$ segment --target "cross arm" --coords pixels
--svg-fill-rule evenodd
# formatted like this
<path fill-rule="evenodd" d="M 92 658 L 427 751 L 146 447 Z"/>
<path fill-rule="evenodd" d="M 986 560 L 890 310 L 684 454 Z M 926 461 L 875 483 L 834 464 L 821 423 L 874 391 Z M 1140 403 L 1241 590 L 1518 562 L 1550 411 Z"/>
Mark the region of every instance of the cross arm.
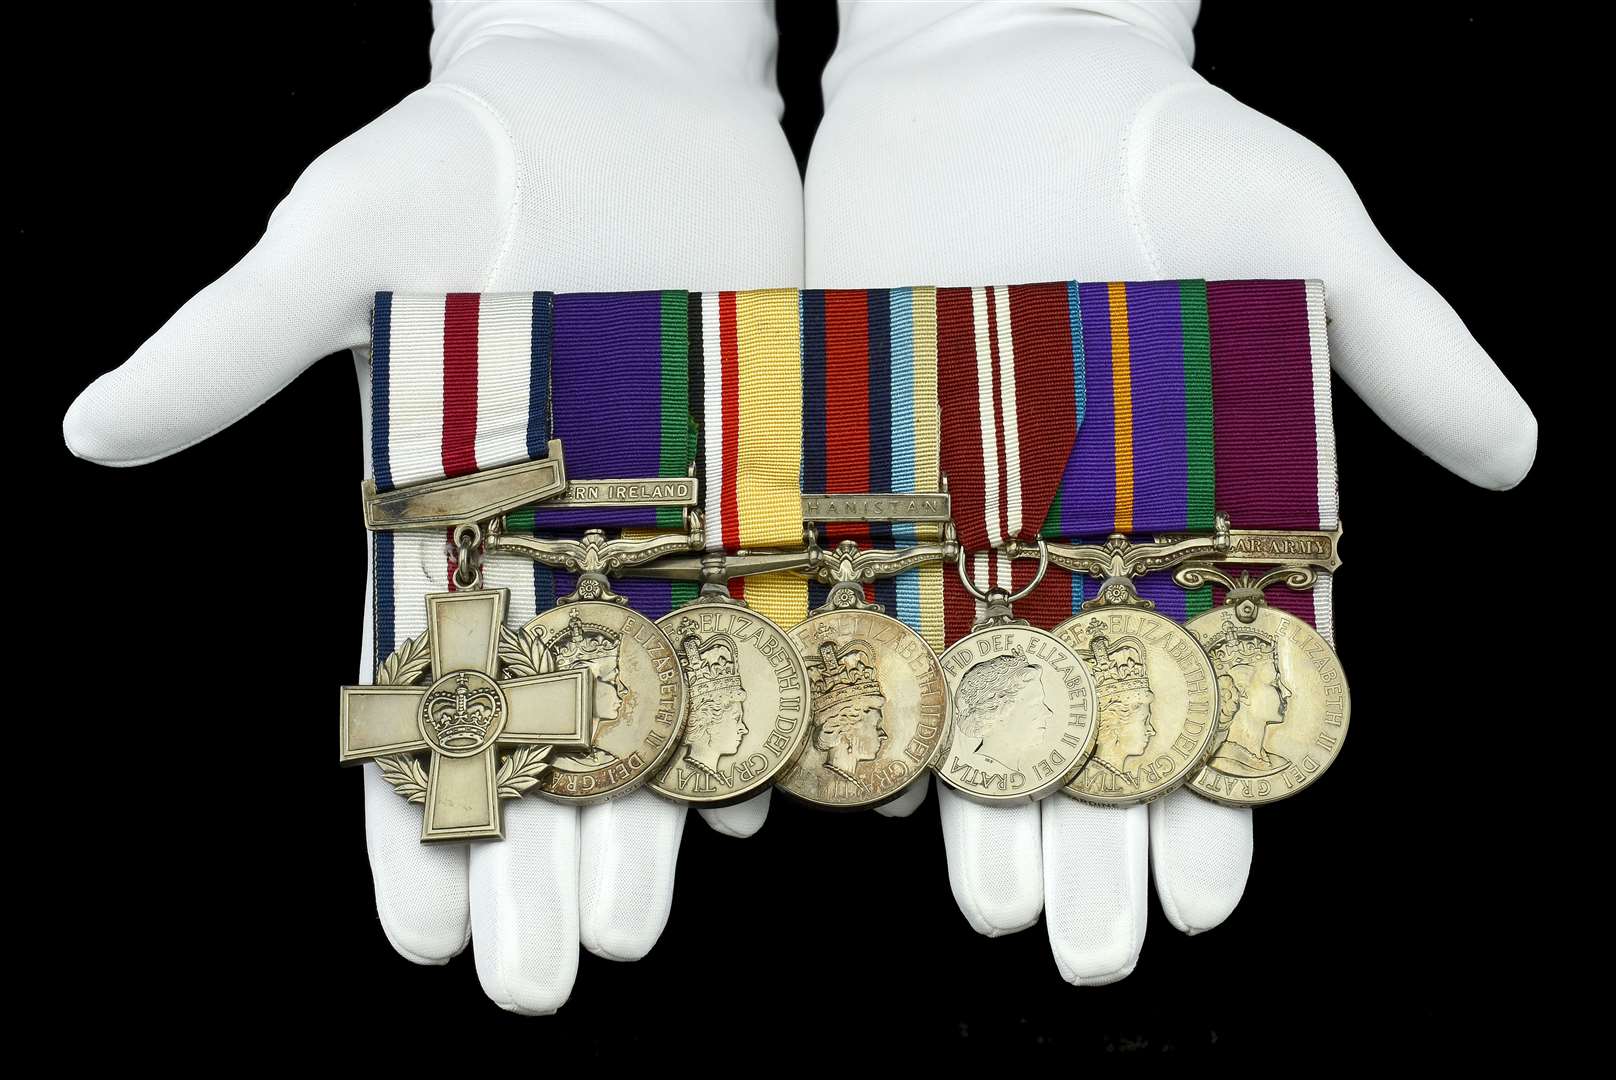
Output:
<path fill-rule="evenodd" d="M 422 701 L 428 690 L 423 687 L 375 686 L 342 687 L 339 761 L 345 765 L 392 754 L 424 750 L 428 747 L 420 733 L 418 719 Z"/>

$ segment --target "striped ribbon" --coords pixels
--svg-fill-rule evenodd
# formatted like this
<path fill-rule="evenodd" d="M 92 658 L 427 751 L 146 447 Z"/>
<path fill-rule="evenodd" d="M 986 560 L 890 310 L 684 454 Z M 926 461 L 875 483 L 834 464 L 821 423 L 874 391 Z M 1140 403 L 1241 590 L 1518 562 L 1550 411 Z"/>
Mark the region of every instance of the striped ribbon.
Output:
<path fill-rule="evenodd" d="M 697 434 L 689 398 L 692 365 L 701 365 L 701 328 L 698 296 L 683 291 L 561 294 L 555 297 L 551 370 L 556 435 L 563 443 L 569 480 L 684 477 L 695 457 Z M 676 529 L 683 525 L 680 507 L 557 509 L 539 506 L 509 517 L 512 528 L 550 530 L 612 526 Z"/>
<path fill-rule="evenodd" d="M 701 464 L 709 527 L 715 547 L 793 546 L 800 539 L 800 491 L 920 491 L 938 486 L 937 461 L 950 478 L 959 530 L 973 550 L 995 537 L 1026 535 L 1042 520 L 1044 536 L 1071 538 L 1208 528 L 1214 508 L 1228 510 L 1239 528 L 1333 528 L 1336 524 L 1335 458 L 1322 287 L 1303 281 L 1186 281 L 850 291 L 402 296 L 378 293 L 374 321 L 371 469 L 381 489 L 542 457 L 550 434 L 550 394 L 571 475 L 586 478 L 684 475 L 693 457 Z M 443 533 L 372 533 L 376 660 L 425 629 L 424 594 L 452 587 Z M 928 567 L 876 585 L 870 593 L 937 647 L 968 632 L 976 605 L 950 574 Z M 487 584 L 511 588 L 513 619 L 545 610 L 576 581 L 524 559 L 494 555 L 484 565 Z M 564 531 L 587 525 L 651 529 L 677 526 L 677 508 L 514 515 L 516 526 Z M 791 575 L 766 575 L 733 585 L 752 605 L 786 626 L 824 598 Z M 1053 570 L 1017 610 L 1038 625 L 1052 626 L 1094 593 L 1095 582 Z M 1159 573 L 1140 580 L 1140 592 L 1174 618 L 1189 618 L 1223 599 L 1217 590 L 1182 591 Z M 619 587 L 644 614 L 655 618 L 697 595 L 695 584 L 625 579 Z M 1273 590 L 1269 601 L 1330 633 L 1330 579 L 1323 574 L 1312 594 Z M 980 584 L 1029 582 L 1035 567 L 982 554 L 972 568 Z M 903 526 L 885 532 L 838 531 L 873 543 L 911 541 Z"/>
<path fill-rule="evenodd" d="M 802 293 L 803 449 L 802 488 L 803 493 L 905 493 L 935 491 L 940 488 L 937 315 L 936 290 L 931 288 L 806 291 Z M 866 585 L 866 599 L 881 604 L 937 648 L 942 649 L 942 567 L 926 565 Z M 820 527 L 826 543 L 849 539 L 886 547 L 933 538 L 912 523 L 880 524 L 835 523 Z M 810 584 L 807 601 L 812 608 L 825 603 L 828 586 Z"/>
<path fill-rule="evenodd" d="M 414 297 L 377 293 L 373 310 L 371 464 L 378 491 L 545 457 L 550 430 L 550 325 L 553 296 L 548 293 L 488 296 L 470 293 Z"/>
<path fill-rule="evenodd" d="M 1206 283 L 1201 281 L 1081 284 L 1077 288 L 1078 318 L 1074 321 L 1088 374 L 1087 414 L 1044 527 L 1045 536 L 1103 536 L 1113 532 L 1207 530 L 1213 526 L 1213 413 Z"/>
<path fill-rule="evenodd" d="M 704 343 L 702 456 L 706 524 L 711 549 L 799 546 L 802 536 L 800 487 L 802 383 L 799 293 L 793 289 L 700 294 Z"/>
<path fill-rule="evenodd" d="M 468 293 L 408 296 L 379 291 L 373 306 L 370 470 L 379 491 L 545 457 L 551 435 L 551 353 L 554 298 L 550 293 L 491 295 Z M 404 639 L 425 632 L 425 594 L 452 588 L 453 563 L 445 553 L 448 532 L 379 532 L 371 535 L 374 589 L 372 619 L 376 663 L 380 663 Z"/>
<path fill-rule="evenodd" d="M 1213 510 L 1227 510 L 1237 528 L 1334 528 L 1337 523 L 1336 466 L 1322 285 L 1315 281 L 1267 281 L 1107 283 L 1076 285 L 1087 385 L 1085 418 L 1041 534 L 1049 538 L 1098 538 L 1115 531 L 1139 534 L 1211 528 Z M 1098 582 L 1051 568 L 1042 584 L 1016 610 L 1039 626 L 1053 626 L 1095 595 Z M 1190 618 L 1223 601 L 1221 588 L 1180 589 L 1167 574 L 1149 574 L 1137 582 L 1140 594 L 1176 620 Z M 1312 593 L 1271 589 L 1268 601 L 1331 634 L 1329 574 L 1323 574 Z M 945 591 L 945 621 L 950 641 L 968 631 L 977 606 L 955 582 Z M 1032 580 L 1035 565 L 997 560 L 1016 588 Z"/>
<path fill-rule="evenodd" d="M 942 423 L 941 458 L 953 498 L 953 516 L 959 539 L 973 561 L 967 566 L 980 589 L 1011 582 L 1013 574 L 1008 561 L 989 552 L 1011 538 L 1030 538 L 1045 518 L 1073 449 L 1088 390 L 1075 286 L 1071 283 L 937 289 L 939 388 Z M 948 641 L 968 631 L 969 619 L 963 630 L 945 616 Z M 946 590 L 969 599 L 957 580 Z"/>
<path fill-rule="evenodd" d="M 692 386 L 692 400 L 701 403 L 700 452 L 707 543 L 711 549 L 788 548 L 801 545 L 803 527 L 801 505 L 802 351 L 799 291 L 790 289 L 699 293 L 703 345 L 700 386 Z M 777 573 L 730 581 L 731 593 L 783 627 L 801 621 L 807 610 L 806 582 L 796 574 Z"/>

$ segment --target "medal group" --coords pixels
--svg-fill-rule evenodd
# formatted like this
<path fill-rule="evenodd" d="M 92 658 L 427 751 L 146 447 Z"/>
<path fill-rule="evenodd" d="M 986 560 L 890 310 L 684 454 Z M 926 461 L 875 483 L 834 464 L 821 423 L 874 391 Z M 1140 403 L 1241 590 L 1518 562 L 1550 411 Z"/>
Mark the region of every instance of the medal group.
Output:
<path fill-rule="evenodd" d="M 851 811 L 890 801 L 929 771 L 961 794 L 990 805 L 1063 796 L 1116 807 L 1146 803 L 1179 788 L 1237 807 L 1278 801 L 1314 783 L 1338 754 L 1351 714 L 1346 683 L 1328 638 L 1328 586 L 1339 559 L 1321 290 L 1312 282 L 1059 283 L 988 288 L 408 297 L 379 293 L 374 317 L 371 477 L 365 484 L 365 518 L 374 535 L 376 663 L 371 683 L 341 691 L 341 761 L 376 763 L 401 796 L 423 805 L 423 841 L 500 838 L 502 800 L 529 795 L 583 805 L 647 786 L 662 798 L 709 807 L 739 802 L 771 785 L 812 806 Z"/>

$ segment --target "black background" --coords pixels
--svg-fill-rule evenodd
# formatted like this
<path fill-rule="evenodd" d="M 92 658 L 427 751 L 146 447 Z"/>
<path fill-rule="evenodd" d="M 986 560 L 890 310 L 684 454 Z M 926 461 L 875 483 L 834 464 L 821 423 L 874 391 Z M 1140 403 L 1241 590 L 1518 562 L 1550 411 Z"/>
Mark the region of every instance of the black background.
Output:
<path fill-rule="evenodd" d="M 1557 385 L 1583 348 L 1572 326 L 1543 318 L 1545 288 L 1575 312 L 1576 292 L 1554 284 L 1568 224 L 1555 147 L 1576 146 L 1580 124 L 1556 32 L 1474 8 L 1413 6 L 1350 20 L 1342 8 L 1209 3 L 1199 25 L 1197 68 L 1220 86 L 1320 143 L 1344 165 L 1384 234 L 1453 304 L 1544 421 L 1535 473 L 1502 495 L 1468 487 L 1401 442 L 1338 382 L 1336 402 L 1347 563 L 1336 589 L 1338 635 L 1355 696 L 1352 740 L 1326 782 L 1290 804 L 1257 812 L 1255 858 L 1245 900 L 1223 927 L 1192 939 L 1173 931 L 1156 905 L 1137 972 L 1112 988 L 1079 991 L 1058 978 L 1043 926 L 993 941 L 971 932 L 950 896 L 933 798 L 908 820 L 816 814 L 776 799 L 763 833 L 743 843 L 688 825 L 670 925 L 647 960 L 627 966 L 583 955 L 573 999 L 555 1019 L 503 1015 L 481 995 L 469 952 L 443 968 L 416 968 L 393 954 L 376 921 L 363 840 L 360 777 L 332 759 L 333 688 L 355 680 L 366 570 L 356 494 L 361 458 L 351 365 L 332 357 L 207 445 L 131 472 L 76 462 L 61 446 L 58 418 L 84 383 L 124 358 L 182 302 L 246 251 L 305 163 L 428 78 L 426 4 L 117 5 L 73 27 L 27 21 L 18 28 L 14 95 L 13 260 L 32 285 L 11 298 L 23 362 L 43 389 L 9 397 L 35 447 L 17 465 L 51 483 L 12 531 L 15 580 L 47 591 L 75 620 L 38 651 L 56 723 L 76 733 L 31 744 L 50 789 L 13 828 L 37 885 L 47 1000 L 109 1034 L 105 1046 L 188 1055 L 202 1031 L 254 1059 L 368 1040 L 373 1068 L 392 1069 L 438 1039 L 470 1038 L 493 1069 L 552 1069 L 571 1056 L 653 1054 L 665 1061 L 739 1069 L 852 1062 L 900 1068 L 930 1051 L 1013 1046 L 1003 1067 L 1110 1055 L 1217 1054 L 1236 1067 L 1310 1062 L 1395 1044 L 1446 1053 L 1499 1040 L 1544 959 L 1529 944 L 1561 915 L 1548 900 L 1561 882 L 1552 815 L 1525 809 L 1554 797 L 1557 780 L 1509 761 L 1523 729 L 1551 707 L 1501 667 L 1537 631 L 1508 608 L 1527 558 L 1502 559 L 1487 543 L 1510 531 L 1567 528 L 1548 483 L 1566 467 Z M 819 116 L 818 74 L 836 36 L 829 4 L 791 3 L 781 14 L 785 125 L 801 160 Z M 843 938 L 868 920 L 883 928 L 873 944 Z M 725 1052 L 715 1032 L 746 1032 L 745 1049 Z M 841 873 L 823 871 L 826 847 L 841 851 Z"/>

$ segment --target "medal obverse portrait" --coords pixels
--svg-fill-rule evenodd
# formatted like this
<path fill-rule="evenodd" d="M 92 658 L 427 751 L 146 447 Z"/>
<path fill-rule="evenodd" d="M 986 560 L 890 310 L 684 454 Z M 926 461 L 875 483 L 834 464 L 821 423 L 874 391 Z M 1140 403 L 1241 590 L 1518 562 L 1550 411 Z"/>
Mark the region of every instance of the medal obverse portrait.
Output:
<path fill-rule="evenodd" d="M 1252 621 L 1243 623 L 1230 607 L 1215 609 L 1193 619 L 1187 628 L 1200 637 L 1217 673 L 1219 709 L 1214 753 L 1193 779 L 1193 792 L 1236 806 L 1255 806 L 1283 799 L 1311 785 L 1333 763 L 1346 736 L 1350 717 L 1350 691 L 1334 651 L 1314 628 L 1284 612 L 1260 604 L 1251 611 Z"/>
<path fill-rule="evenodd" d="M 812 690 L 812 730 L 798 762 L 777 781 L 783 791 L 810 804 L 831 809 L 855 809 L 877 806 L 897 796 L 932 764 L 945 736 L 946 697 L 942 673 L 934 653 L 920 636 L 902 622 L 867 608 L 817 613 L 790 631 L 791 640 L 807 666 Z"/>
<path fill-rule="evenodd" d="M 654 623 L 626 607 L 601 601 L 581 601 L 556 607 L 530 620 L 522 631 L 540 639 L 553 656 L 557 671 L 582 670 L 589 676 L 595 724 L 588 751 L 557 754 L 535 790 L 546 798 L 583 805 L 625 794 L 645 783 L 673 751 L 685 710 L 685 686 L 672 645 Z"/>
<path fill-rule="evenodd" d="M 969 797 L 986 802 L 1016 802 L 1040 799 L 1067 783 L 1085 761 L 1094 743 L 1093 679 L 1083 661 L 1053 634 L 1027 626 L 1008 625 L 978 629 L 949 648 L 940 659 L 950 695 L 951 729 L 949 745 L 934 769 L 943 781 Z"/>
<path fill-rule="evenodd" d="M 1204 763 L 1216 731 L 1217 685 L 1210 662 L 1194 637 L 1171 619 L 1142 608 L 1100 609 L 1075 615 L 1055 629 L 1055 633 L 1081 655 L 1096 679 L 1096 744 L 1088 763 L 1065 790 L 1074 797 L 1101 804 L 1124 806 L 1147 802 L 1180 786 Z"/>
<path fill-rule="evenodd" d="M 806 733 L 807 681 L 801 661 L 783 633 L 770 620 L 735 602 L 702 600 L 673 611 L 658 621 L 675 643 L 688 688 L 689 704 L 681 741 L 652 783 L 653 790 L 667 798 L 708 806 L 723 806 L 743 799 L 768 786 L 800 753 Z"/>

